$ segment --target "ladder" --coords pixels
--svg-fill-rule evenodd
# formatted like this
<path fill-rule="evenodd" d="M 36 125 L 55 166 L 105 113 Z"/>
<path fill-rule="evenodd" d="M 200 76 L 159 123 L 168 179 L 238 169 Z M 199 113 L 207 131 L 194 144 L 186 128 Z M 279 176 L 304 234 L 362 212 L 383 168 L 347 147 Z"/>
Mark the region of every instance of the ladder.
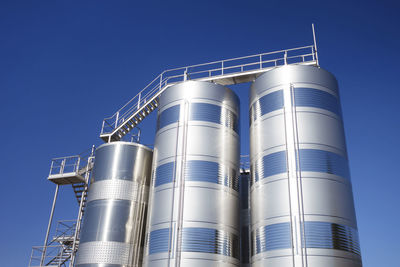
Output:
<path fill-rule="evenodd" d="M 76 220 L 72 220 L 68 221 L 58 221 L 54 236 L 52 238 L 45 246 L 33 246 L 31 256 L 29 267 L 50 266 L 56 266 L 58 267 L 65 266 L 70 259 L 72 255 L 72 251 L 74 236 L 76 225 Z"/>
<path fill-rule="evenodd" d="M 158 107 L 158 100 L 160 95 L 169 87 L 175 84 L 189 80 L 200 81 L 206 81 L 224 85 L 230 85 L 254 81 L 259 75 L 277 67 L 285 65 L 309 65 L 318 66 L 318 58 L 315 40 L 313 45 L 305 46 L 242 57 L 211 62 L 207 63 L 166 70 L 161 73 L 154 79 L 141 91 L 121 108 L 111 116 L 103 120 L 100 138 L 105 142 L 111 142 L 120 140 L 148 116 L 153 111 Z"/>
<path fill-rule="evenodd" d="M 78 155 L 56 158 L 52 159 L 48 180 L 56 184 L 56 189 L 49 221 L 44 244 L 43 246 L 37 246 L 33 247 L 29 267 L 55 266 L 73 266 L 77 249 L 78 249 L 81 224 L 86 205 L 88 189 L 90 182 L 90 178 L 94 163 L 94 154 L 95 148 L 94 146 L 89 150 Z M 77 219 L 72 221 L 73 222 L 69 227 L 63 222 L 67 221 L 60 221 L 57 226 L 56 233 L 50 241 L 49 238 L 59 187 L 62 185 L 71 185 L 78 203 L 79 207 Z M 67 230 L 60 231 L 62 225 Z"/>

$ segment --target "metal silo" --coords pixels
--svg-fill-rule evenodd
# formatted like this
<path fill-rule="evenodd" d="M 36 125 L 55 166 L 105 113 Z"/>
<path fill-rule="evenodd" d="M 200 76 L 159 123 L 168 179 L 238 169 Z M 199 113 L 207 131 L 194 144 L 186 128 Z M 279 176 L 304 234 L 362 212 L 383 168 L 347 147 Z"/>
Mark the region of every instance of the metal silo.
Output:
<path fill-rule="evenodd" d="M 333 75 L 318 67 L 294 65 L 282 67 L 269 71 L 257 78 L 251 87 L 250 100 L 251 177 L 252 245 L 252 267 L 271 266 L 345 267 L 362 266 L 346 148 L 337 82 Z"/>
<path fill-rule="evenodd" d="M 76 265 L 80 267 L 89 267 L 119 266 L 124 267 L 141 266 L 144 237 L 144 230 L 147 205 L 149 184 L 151 175 L 152 150 L 140 144 L 124 142 L 115 142 L 101 145 L 96 151 L 96 155 L 93 174 L 94 181 L 89 188 L 88 201 L 82 227 Z"/>
<path fill-rule="evenodd" d="M 212 266 L 237 266 L 239 262 L 239 204 L 238 187 L 239 165 L 239 99 L 230 89 L 213 83 L 188 81 L 170 87 L 160 95 L 157 131 L 154 152 L 152 181 L 149 200 L 149 219 L 147 228 L 144 266 L 173 266 L 189 267 Z"/>

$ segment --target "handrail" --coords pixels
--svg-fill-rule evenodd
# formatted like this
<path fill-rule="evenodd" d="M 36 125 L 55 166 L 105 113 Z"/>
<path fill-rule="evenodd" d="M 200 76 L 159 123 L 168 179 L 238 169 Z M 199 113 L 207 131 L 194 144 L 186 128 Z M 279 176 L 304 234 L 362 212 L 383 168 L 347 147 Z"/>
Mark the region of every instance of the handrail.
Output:
<path fill-rule="evenodd" d="M 157 97 L 160 92 L 167 87 L 175 83 L 184 81 L 189 78 L 193 80 L 204 79 L 211 80 L 214 78 L 220 78 L 226 75 L 242 75 L 250 71 L 260 71 L 281 65 L 314 62 L 317 56 L 314 45 L 300 47 L 257 54 L 199 64 L 165 70 L 158 75 L 137 94 L 126 103 L 111 116 L 104 119 L 102 124 L 101 135 L 112 135 L 116 130 L 136 113 L 140 111 L 147 103 Z"/>
<path fill-rule="evenodd" d="M 91 155 L 91 149 L 88 149 L 77 155 L 60 157 L 54 158 L 52 159 L 51 164 L 49 176 L 53 175 L 62 174 L 63 174 L 66 169 L 67 171 L 68 172 L 77 172 L 81 169 L 80 166 L 85 166 L 89 163 L 89 159 Z"/>

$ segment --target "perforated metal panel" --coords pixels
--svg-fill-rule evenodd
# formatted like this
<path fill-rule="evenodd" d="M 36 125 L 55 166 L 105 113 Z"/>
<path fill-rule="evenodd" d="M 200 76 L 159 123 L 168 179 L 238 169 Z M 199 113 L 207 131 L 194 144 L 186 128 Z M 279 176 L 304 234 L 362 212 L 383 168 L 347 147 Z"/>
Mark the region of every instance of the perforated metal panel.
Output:
<path fill-rule="evenodd" d="M 151 170 L 152 150 L 136 143 L 118 142 L 101 145 L 96 152 L 96 159 L 94 165 L 94 181 L 89 188 L 87 205 L 82 226 L 76 262 L 76 267 L 103 267 L 107 266 L 118 267 L 136 267 L 141 266 L 142 254 L 145 234 L 144 230 Z"/>
<path fill-rule="evenodd" d="M 131 266 L 131 253 L 132 247 L 129 243 L 114 242 L 110 242 L 96 241 L 94 242 L 88 242 L 80 244 L 79 248 L 79 252 L 80 256 L 76 259 L 76 265 L 78 266 L 82 264 L 98 264 L 99 266 L 102 264 L 112 264 L 124 266 Z"/>

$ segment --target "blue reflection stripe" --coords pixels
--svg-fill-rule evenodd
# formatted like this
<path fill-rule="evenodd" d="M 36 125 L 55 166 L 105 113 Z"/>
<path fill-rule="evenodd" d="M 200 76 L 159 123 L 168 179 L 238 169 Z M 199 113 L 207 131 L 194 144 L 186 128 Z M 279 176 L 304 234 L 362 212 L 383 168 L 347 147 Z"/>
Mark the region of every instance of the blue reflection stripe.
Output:
<path fill-rule="evenodd" d="M 168 252 L 169 238 L 169 228 L 163 228 L 165 229 L 160 229 L 152 231 L 149 235 L 149 254 L 151 254 L 163 252 Z"/>
<path fill-rule="evenodd" d="M 157 130 L 158 130 L 168 125 L 173 123 L 178 122 L 179 118 L 180 109 L 180 105 L 176 105 L 166 109 L 160 113 L 159 112 L 157 123 Z"/>
<path fill-rule="evenodd" d="M 341 117 L 341 113 L 340 104 L 338 98 L 331 94 L 327 92 L 321 90 L 309 88 L 295 88 L 295 105 L 298 107 L 312 107 L 324 109 L 332 112 Z"/>
<path fill-rule="evenodd" d="M 300 161 L 300 165 L 301 171 L 319 172 L 332 174 L 340 176 L 344 178 L 350 178 L 348 163 L 347 158 L 346 158 L 335 153 L 322 150 L 308 149 L 301 149 L 299 153 Z"/>
<path fill-rule="evenodd" d="M 182 229 L 182 251 L 187 252 L 193 252 L 208 253 L 219 254 L 239 259 L 239 241 L 237 236 L 233 234 L 228 233 L 224 231 L 208 228 L 202 228 L 188 227 Z"/>
<path fill-rule="evenodd" d="M 327 173 L 343 177 L 343 178 L 350 179 L 350 173 L 347 158 L 335 153 L 323 150 L 309 149 L 299 149 L 300 166 L 300 170 L 303 171 Z M 268 177 L 274 175 L 287 172 L 286 151 L 279 151 L 281 152 L 272 153 L 255 162 L 255 164 L 251 166 L 252 183 L 256 183 L 260 180 Z"/>
<path fill-rule="evenodd" d="M 227 109 L 220 106 L 207 103 L 192 103 L 191 105 L 190 120 L 199 121 L 205 121 L 220 124 L 232 129 L 238 133 L 239 128 L 239 124 L 238 117 L 231 111 Z"/>
<path fill-rule="evenodd" d="M 239 129 L 239 123 L 238 116 L 228 109 L 224 108 L 220 106 L 206 103 L 192 103 L 191 108 L 189 120 L 196 121 L 203 121 L 215 123 L 220 124 L 232 129 L 238 133 Z M 180 107 L 181 106 L 177 105 L 166 109 L 160 113 L 159 112 L 157 123 L 157 130 L 158 130 L 170 124 L 177 122 L 179 119 Z"/>
<path fill-rule="evenodd" d="M 260 180 L 268 177 L 274 175 L 287 172 L 287 168 L 286 151 L 280 151 L 278 152 L 272 153 L 265 156 L 260 160 L 256 161 L 255 165 L 251 167 L 252 182 L 254 183 Z"/>
<path fill-rule="evenodd" d="M 316 248 L 335 249 L 342 250 L 354 253 L 360 256 L 360 251 L 358 234 L 357 230 L 349 226 L 326 222 L 308 221 L 304 223 L 303 247 L 312 248 Z"/>
<path fill-rule="evenodd" d="M 157 167 L 155 173 L 155 184 L 154 182 L 155 187 L 168 183 L 170 183 L 173 181 L 174 173 L 174 162 L 171 162 L 164 164 Z"/>
<path fill-rule="evenodd" d="M 300 107 L 311 107 L 323 109 L 327 110 L 341 116 L 341 111 L 339 99 L 335 96 L 327 92 L 318 89 L 310 88 L 295 88 L 294 91 L 294 102 L 295 106 Z M 273 111 L 277 110 L 282 109 L 284 105 L 283 90 L 279 90 L 268 94 L 261 97 L 256 101 L 253 104 L 250 109 L 250 123 L 264 115 Z"/>
<path fill-rule="evenodd" d="M 291 236 L 291 232 L 290 223 L 283 223 L 273 224 L 261 227 L 252 232 L 252 255 L 261 253 L 266 251 L 291 248 L 292 247 Z"/>
<path fill-rule="evenodd" d="M 186 162 L 185 173 L 185 181 L 193 181 L 206 182 L 224 185 L 232 188 L 237 191 L 239 190 L 239 180 L 238 173 L 233 169 L 217 163 L 215 162 L 195 160 L 190 160 Z"/>
<path fill-rule="evenodd" d="M 264 96 L 260 98 L 260 107 L 261 115 L 263 115 L 276 110 L 283 108 L 284 104 L 283 97 L 283 90 L 278 90 L 280 91 L 273 92 Z"/>
<path fill-rule="evenodd" d="M 261 97 L 256 101 L 254 103 L 251 107 L 250 110 L 250 123 L 262 116 L 273 111 L 278 110 L 283 108 L 284 104 L 283 94 L 283 90 L 279 90 L 268 94 Z"/>

